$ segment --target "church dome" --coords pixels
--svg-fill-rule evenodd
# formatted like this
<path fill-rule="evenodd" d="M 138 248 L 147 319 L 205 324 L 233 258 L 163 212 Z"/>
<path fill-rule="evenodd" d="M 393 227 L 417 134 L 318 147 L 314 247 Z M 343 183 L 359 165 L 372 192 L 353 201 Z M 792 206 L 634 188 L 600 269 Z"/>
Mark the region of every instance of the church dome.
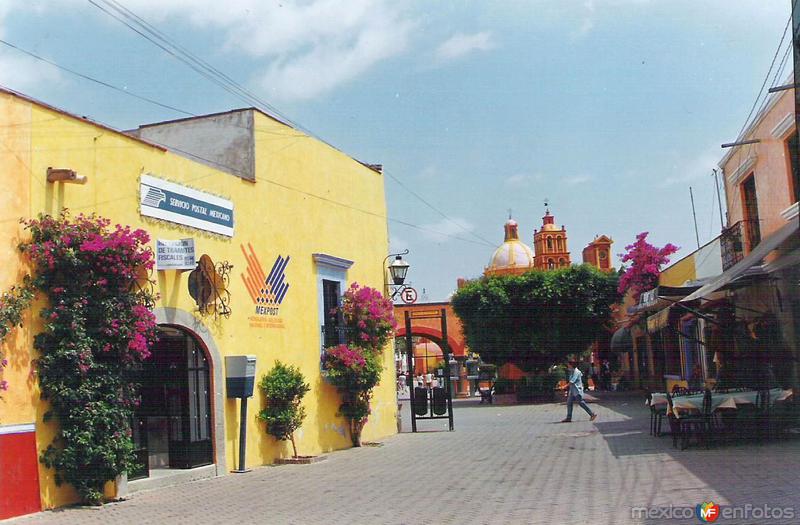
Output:
<path fill-rule="evenodd" d="M 504 243 L 495 250 L 485 270 L 484 274 L 488 276 L 494 275 L 515 274 L 523 273 L 533 268 L 534 257 L 531 249 L 519 240 L 518 229 L 518 224 L 513 219 L 509 219 L 504 225 L 505 233 L 505 238 Z"/>

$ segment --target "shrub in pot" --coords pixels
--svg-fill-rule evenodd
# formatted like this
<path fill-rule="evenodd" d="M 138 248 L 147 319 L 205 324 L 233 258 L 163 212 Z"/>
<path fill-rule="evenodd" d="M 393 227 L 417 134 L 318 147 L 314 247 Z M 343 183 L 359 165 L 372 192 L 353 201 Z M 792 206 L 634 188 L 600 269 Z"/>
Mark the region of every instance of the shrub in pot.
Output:
<path fill-rule="evenodd" d="M 309 384 L 305 382 L 304 377 L 297 367 L 286 365 L 277 360 L 272 369 L 262 377 L 259 386 L 267 400 L 267 405 L 258 415 L 259 419 L 266 423 L 266 432 L 279 441 L 290 440 L 293 448 L 293 457 L 298 457 L 296 444 L 293 433 L 300 428 L 305 417 L 305 411 L 301 403 L 304 396 L 310 389 Z"/>

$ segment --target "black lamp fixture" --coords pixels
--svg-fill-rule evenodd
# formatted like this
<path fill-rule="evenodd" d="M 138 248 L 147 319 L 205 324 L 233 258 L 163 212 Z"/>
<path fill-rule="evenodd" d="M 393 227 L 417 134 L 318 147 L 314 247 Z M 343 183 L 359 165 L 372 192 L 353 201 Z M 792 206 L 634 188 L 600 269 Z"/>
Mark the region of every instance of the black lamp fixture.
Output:
<path fill-rule="evenodd" d="M 398 286 L 403 285 L 410 265 L 402 259 L 402 255 L 396 255 L 394 261 L 389 266 L 389 270 L 393 283 Z"/>
<path fill-rule="evenodd" d="M 410 264 L 403 259 L 402 256 L 408 254 L 409 250 L 407 249 L 402 252 L 390 254 L 384 259 L 384 277 L 385 295 L 393 300 L 399 293 L 406 288 L 405 281 Z M 392 284 L 387 283 L 386 262 L 390 257 L 394 257 L 392 263 L 388 265 L 388 274 L 391 276 Z"/>

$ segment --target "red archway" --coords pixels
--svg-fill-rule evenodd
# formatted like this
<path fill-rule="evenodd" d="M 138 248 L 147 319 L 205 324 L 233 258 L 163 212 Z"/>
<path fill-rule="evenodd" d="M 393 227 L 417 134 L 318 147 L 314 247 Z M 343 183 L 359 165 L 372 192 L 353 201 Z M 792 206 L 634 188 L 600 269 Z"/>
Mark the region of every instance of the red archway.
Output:
<path fill-rule="evenodd" d="M 446 302 L 437 302 L 435 303 L 421 303 L 410 305 L 395 305 L 394 310 L 397 326 L 396 337 L 400 338 L 406 336 L 405 319 L 405 311 L 415 312 L 445 309 L 447 321 L 447 344 L 455 357 L 464 358 L 467 350 L 465 341 L 462 332 L 462 327 L 459 319 L 454 313 L 450 304 Z M 439 319 L 420 319 L 414 321 L 412 328 L 412 336 L 423 336 L 441 345 L 443 338 Z"/>
<path fill-rule="evenodd" d="M 442 347 L 443 337 L 441 330 L 431 328 L 422 326 L 413 326 L 411 335 L 425 337 Z M 447 343 L 451 351 L 455 357 L 465 357 L 465 348 L 464 344 L 448 334 Z M 406 330 L 405 326 L 400 326 L 396 332 L 396 337 L 400 338 L 406 336 Z"/>

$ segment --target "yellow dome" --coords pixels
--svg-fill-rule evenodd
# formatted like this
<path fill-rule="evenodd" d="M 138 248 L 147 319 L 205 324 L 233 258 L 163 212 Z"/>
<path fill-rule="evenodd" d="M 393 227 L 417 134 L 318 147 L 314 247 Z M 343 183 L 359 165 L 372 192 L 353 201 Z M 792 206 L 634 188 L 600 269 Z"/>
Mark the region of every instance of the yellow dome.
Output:
<path fill-rule="evenodd" d="M 542 231 L 556 231 L 561 230 L 555 224 L 549 223 L 547 223 L 542 226 Z"/>
<path fill-rule="evenodd" d="M 513 268 L 531 268 L 533 265 L 533 254 L 530 248 L 518 240 L 508 240 L 496 249 L 490 260 L 487 270 L 491 271 L 495 270 Z"/>
<path fill-rule="evenodd" d="M 518 225 L 513 219 L 509 219 L 504 226 L 505 230 L 505 242 L 495 250 L 484 273 L 490 275 L 512 273 L 522 273 L 533 268 L 534 258 L 532 250 L 526 245 L 519 240 L 517 229 Z"/>

